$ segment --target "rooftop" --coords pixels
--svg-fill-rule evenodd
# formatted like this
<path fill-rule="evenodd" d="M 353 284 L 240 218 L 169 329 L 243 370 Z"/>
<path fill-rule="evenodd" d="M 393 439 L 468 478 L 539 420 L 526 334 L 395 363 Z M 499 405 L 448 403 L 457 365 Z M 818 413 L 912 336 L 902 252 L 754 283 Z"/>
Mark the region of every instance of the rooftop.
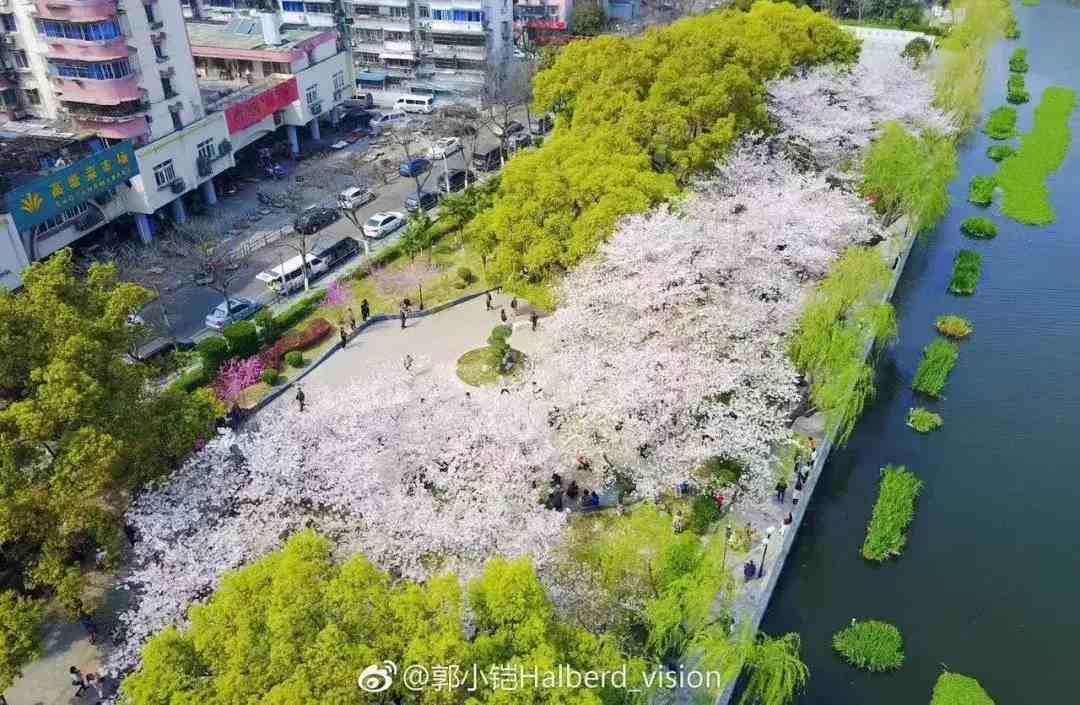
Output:
<path fill-rule="evenodd" d="M 213 112 L 223 110 L 266 91 L 291 78 L 288 74 L 273 74 L 254 83 L 243 80 L 228 81 L 199 79 L 198 86 L 207 112 Z"/>
<path fill-rule="evenodd" d="M 28 181 L 63 167 L 88 155 L 91 150 L 85 136 L 63 130 L 53 122 L 24 120 L 18 121 L 0 122 L 0 195 Z"/>
<path fill-rule="evenodd" d="M 265 43 L 259 18 L 237 17 L 226 23 L 218 22 L 188 20 L 186 24 L 190 43 L 196 53 L 198 48 L 237 51 L 253 51 L 290 53 L 302 48 L 305 43 L 329 32 L 282 24 L 280 31 L 282 44 L 272 45 Z"/>

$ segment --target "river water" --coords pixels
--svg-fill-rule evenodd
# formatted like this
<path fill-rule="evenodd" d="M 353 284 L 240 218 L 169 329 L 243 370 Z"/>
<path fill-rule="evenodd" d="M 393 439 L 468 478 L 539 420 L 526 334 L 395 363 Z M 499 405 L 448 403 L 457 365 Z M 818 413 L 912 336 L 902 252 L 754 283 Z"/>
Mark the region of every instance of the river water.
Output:
<path fill-rule="evenodd" d="M 934 683 L 942 668 L 976 677 L 999 705 L 1080 702 L 1080 240 L 1080 110 L 1071 122 L 1074 146 L 1065 164 L 1051 179 L 1052 201 L 1058 216 L 1055 224 L 1037 228 L 1014 224 L 992 208 L 986 214 L 999 224 L 1000 236 L 984 243 L 965 239 L 959 231 L 961 220 L 981 210 L 965 201 L 970 177 L 994 172 L 995 164 L 984 155 L 992 140 L 976 132 L 961 149 L 960 175 L 952 186 L 953 208 L 938 228 L 917 241 L 894 299 L 900 326 L 899 342 L 881 358 L 878 394 L 846 448 L 833 453 L 823 473 L 762 627 L 771 634 L 800 631 L 810 675 L 808 691 L 798 702 L 826 705 L 917 705 L 929 702 Z M 1027 47 L 1031 69 L 1026 78 L 1033 102 L 1020 107 L 1020 129 L 1027 131 L 1042 90 L 1051 84 L 1080 88 L 1080 9 L 1064 0 L 1043 0 L 1040 7 L 1015 6 L 1023 34 L 1018 41 L 1002 41 L 992 50 L 985 91 L 985 112 L 1005 103 L 1008 55 L 1016 45 Z M 877 492 L 879 468 L 889 463 L 904 464 L 926 481 L 904 555 L 879 567 L 858 555 Z M 831 649 L 831 635 L 854 619 L 878 618 L 897 624 L 905 636 L 907 658 L 902 670 L 873 676 L 845 665 Z M 924 346 L 934 338 L 933 319 L 949 312 L 973 321 L 975 334 L 961 344 L 960 359 L 939 402 L 916 398 L 909 388 Z M 963 246 L 983 253 L 983 276 L 976 295 L 960 299 L 946 293 L 954 254 Z M 945 426 L 930 435 L 919 435 L 904 426 L 907 409 L 920 404 L 943 415 Z"/>

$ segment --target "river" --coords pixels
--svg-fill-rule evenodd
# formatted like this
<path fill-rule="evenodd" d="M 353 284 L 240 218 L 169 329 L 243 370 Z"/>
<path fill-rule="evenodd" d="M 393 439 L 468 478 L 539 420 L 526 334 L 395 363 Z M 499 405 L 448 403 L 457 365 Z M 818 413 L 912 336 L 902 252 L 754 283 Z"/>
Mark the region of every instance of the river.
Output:
<path fill-rule="evenodd" d="M 978 131 L 960 149 L 960 175 L 951 187 L 953 207 L 939 227 L 917 240 L 894 299 L 900 327 L 899 342 L 881 357 L 878 392 L 847 447 L 833 453 L 823 473 L 762 627 L 769 633 L 800 631 L 811 683 L 799 703 L 829 705 L 915 705 L 929 703 L 934 682 L 944 667 L 977 678 L 999 705 L 1076 702 L 1080 691 L 1080 551 L 1076 550 L 1080 518 L 1080 220 L 1080 110 L 1072 118 L 1073 150 L 1050 184 L 1057 222 L 1047 227 L 1024 227 L 1001 216 L 993 206 L 986 214 L 998 223 L 1001 233 L 992 241 L 969 241 L 959 232 L 961 220 L 982 210 L 966 202 L 969 178 L 996 169 L 984 153 L 992 141 Z M 1041 7 L 1014 6 L 1023 34 L 1019 40 L 999 42 L 991 52 L 985 92 L 985 112 L 1005 103 L 1008 55 L 1015 46 L 1027 47 L 1031 69 L 1026 78 L 1033 100 L 1020 108 L 1020 130 L 1028 130 L 1042 90 L 1049 85 L 1080 87 L 1080 9 L 1064 0 L 1043 0 Z M 879 467 L 903 463 L 925 481 L 906 551 L 901 558 L 877 567 L 861 559 L 859 551 L 877 492 Z M 831 649 L 831 635 L 854 619 L 879 618 L 896 624 L 904 634 L 907 658 L 902 670 L 886 675 L 871 675 L 845 665 Z M 933 319 L 952 312 L 971 319 L 976 333 L 960 345 L 961 355 L 940 402 L 916 398 L 909 387 L 924 346 L 934 338 Z M 963 246 L 983 253 L 983 276 L 976 295 L 961 299 L 946 293 L 954 254 Z M 908 408 L 920 404 L 943 415 L 945 427 L 924 437 L 904 426 Z"/>

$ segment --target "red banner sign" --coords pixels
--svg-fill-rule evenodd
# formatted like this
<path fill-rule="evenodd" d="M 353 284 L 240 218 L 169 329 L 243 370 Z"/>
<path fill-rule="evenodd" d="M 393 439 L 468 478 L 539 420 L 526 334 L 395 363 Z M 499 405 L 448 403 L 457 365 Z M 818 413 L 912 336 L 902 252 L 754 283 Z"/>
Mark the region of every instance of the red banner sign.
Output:
<path fill-rule="evenodd" d="M 240 103 L 226 108 L 225 113 L 228 131 L 232 134 L 245 129 L 255 124 L 276 112 L 285 108 L 299 98 L 298 88 L 295 76 Z"/>
<path fill-rule="evenodd" d="M 567 23 L 559 20 L 533 19 L 529 19 L 525 22 L 527 27 L 533 29 L 541 29 L 562 31 L 567 29 Z"/>

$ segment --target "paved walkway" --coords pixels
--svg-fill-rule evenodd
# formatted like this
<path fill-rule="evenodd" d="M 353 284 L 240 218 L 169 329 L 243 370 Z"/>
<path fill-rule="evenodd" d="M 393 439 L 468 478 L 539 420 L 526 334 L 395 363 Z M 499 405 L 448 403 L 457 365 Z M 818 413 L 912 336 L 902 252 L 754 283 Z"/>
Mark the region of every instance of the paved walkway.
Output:
<path fill-rule="evenodd" d="M 358 377 L 368 366 L 402 361 L 406 355 L 429 359 L 433 366 L 454 365 L 462 353 L 485 345 L 492 328 L 500 323 L 499 308 L 505 309 L 508 315 L 512 312 L 509 303 L 510 297 L 493 293 L 493 310 L 487 312 L 483 296 L 430 316 L 409 319 L 403 331 L 397 319 L 378 323 L 366 329 L 350 341 L 344 351 L 337 351 L 302 380 L 301 384 L 309 398 L 323 391 L 336 388 Z M 537 334 L 532 331 L 526 315 L 513 317 L 514 332 L 509 341 L 511 346 L 528 354 L 535 349 Z M 284 394 L 280 399 L 292 400 L 292 395 Z"/>

